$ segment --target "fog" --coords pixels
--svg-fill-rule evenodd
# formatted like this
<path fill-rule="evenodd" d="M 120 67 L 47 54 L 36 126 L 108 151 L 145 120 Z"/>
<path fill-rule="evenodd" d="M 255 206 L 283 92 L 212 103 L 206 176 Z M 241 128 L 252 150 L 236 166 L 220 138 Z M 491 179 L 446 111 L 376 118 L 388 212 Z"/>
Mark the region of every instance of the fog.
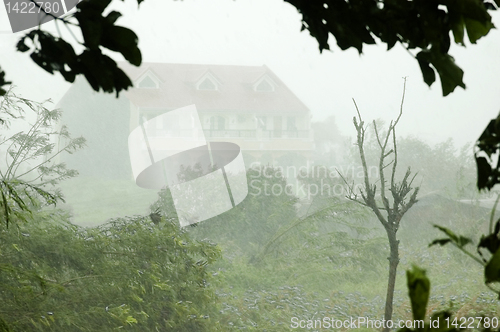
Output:
<path fill-rule="evenodd" d="M 499 110 L 499 68 L 495 65 L 496 55 L 500 53 L 500 33 L 495 28 L 475 45 L 468 44 L 464 47 L 452 45 L 450 52 L 464 72 L 465 91 L 460 88 L 443 99 L 439 81 L 430 88 L 424 83 L 416 60 L 398 44 L 388 53 L 382 45 L 365 47 L 362 56 L 352 49 L 343 52 L 334 46 L 334 39 L 330 40 L 332 51 L 319 52 L 316 41 L 305 32 L 300 32 L 300 16 L 292 6 L 281 1 L 249 0 L 234 1 L 222 0 L 208 1 L 144 1 L 138 10 L 135 1 L 116 2 L 115 7 L 125 15 L 118 22 L 137 31 L 144 62 L 242 65 L 268 65 L 310 109 L 315 121 L 334 115 L 343 135 L 353 135 L 352 117 L 355 113 L 351 98 L 355 98 L 367 118 L 391 119 L 398 113 L 402 89 L 402 77 L 408 76 L 407 96 L 404 109 L 405 115 L 400 127 L 401 135 L 415 135 L 435 144 L 450 137 L 459 145 L 476 140 L 487 120 L 496 116 Z M 32 63 L 27 54 L 16 53 L 14 46 L 22 32 L 15 35 L 7 33 L 9 27 L 2 7 L 2 25 L 0 62 L 11 81 L 20 86 L 25 96 L 38 100 L 50 98 L 57 102 L 69 87 L 61 78 L 45 73 Z M 54 22 L 43 27 L 57 33 Z M 70 40 L 74 39 L 61 28 L 61 33 Z M 493 23 L 498 21 L 499 13 L 493 13 Z"/>
<path fill-rule="evenodd" d="M 364 46 L 362 55 L 352 49 L 342 52 L 330 38 L 331 51 L 319 52 L 317 42 L 306 31 L 300 32 L 301 17 L 293 6 L 278 0 L 145 1 L 139 6 L 133 1 L 115 1 L 112 8 L 124 14 L 117 22 L 137 32 L 144 63 L 139 69 L 124 63 L 123 58 L 109 52 L 131 78 L 135 86 L 119 96 L 94 92 L 82 77 L 71 84 L 35 65 L 28 55 L 14 51 L 16 42 L 27 32 L 11 34 L 4 8 L 0 8 L 0 65 L 23 97 L 39 101 L 50 99 L 63 115 L 53 128 L 67 127 L 73 137 L 85 137 L 87 146 L 73 154 L 62 154 L 53 160 L 79 172 L 78 176 L 61 181 L 49 190 L 61 189 L 65 199 L 53 209 L 41 203 L 33 203 L 32 222 L 19 223 L 17 237 L 2 227 L 0 240 L 12 266 L 22 269 L 24 262 L 44 278 L 20 280 L 45 296 L 42 305 L 24 288 L 16 288 L 19 276 L 13 272 L 0 281 L 13 289 L 0 312 L 13 312 L 20 330 L 33 327 L 63 332 L 67 321 L 78 331 L 107 327 L 124 327 L 132 330 L 213 331 L 253 330 L 288 331 L 297 322 L 326 317 L 346 320 L 352 317 L 383 318 L 387 288 L 391 232 L 397 235 L 398 261 L 395 271 L 394 319 L 412 319 L 405 273 L 415 264 L 427 270 L 432 286 L 426 317 L 452 303 L 451 312 L 464 317 L 499 316 L 498 294 L 485 287 L 482 267 L 453 245 L 428 247 L 432 240 L 450 237 L 433 226 L 446 227 L 474 241 L 466 248 L 475 255 L 480 236 L 491 229 L 490 213 L 497 195 L 477 191 L 473 145 L 490 120 L 498 115 L 500 100 L 500 67 L 496 63 L 500 49 L 500 33 L 495 28 L 475 45 L 451 46 L 450 54 L 464 71 L 465 90 L 460 88 L 443 98 L 439 79 L 429 88 L 424 82 L 416 59 L 399 44 L 388 52 L 383 45 Z M 362 164 L 353 117 L 366 128 Z M 42 27 L 80 46 L 69 32 L 51 22 Z M 15 313 L 9 301 L 20 296 L 27 304 L 25 317 Z M 11 133 L 29 129 L 29 122 L 13 119 Z M 371 207 L 365 181 L 376 191 L 373 197 L 380 209 Z M 393 138 L 389 126 L 403 110 Z M 56 149 L 71 141 L 53 139 Z M 476 261 L 493 257 L 484 250 Z M 36 115 L 28 110 L 26 117 L 32 124 Z M 494 13 L 492 22 L 500 24 L 500 14 Z M 52 160 L 47 153 L 36 160 Z M 387 135 L 388 146 L 379 150 Z M 62 288 L 66 297 L 54 295 Z M 3 154 L 9 145 L 0 145 Z"/>

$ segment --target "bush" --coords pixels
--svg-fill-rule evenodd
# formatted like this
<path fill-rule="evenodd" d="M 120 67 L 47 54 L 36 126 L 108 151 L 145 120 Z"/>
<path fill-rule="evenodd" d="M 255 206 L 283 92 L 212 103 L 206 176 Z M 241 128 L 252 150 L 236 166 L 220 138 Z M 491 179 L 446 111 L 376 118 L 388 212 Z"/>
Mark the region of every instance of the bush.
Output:
<path fill-rule="evenodd" d="M 50 215 L 51 220 L 59 219 L 59 222 L 38 222 L 22 225 L 15 229 L 1 229 L 0 236 L 1 263 L 0 268 L 0 311 L 6 323 L 15 331 L 105 331 L 119 328 L 126 330 L 208 331 L 218 326 L 215 316 L 217 309 L 210 284 L 214 281 L 206 268 L 220 256 L 219 247 L 206 242 L 194 241 L 174 224 L 164 221 L 155 226 L 148 217 L 137 216 L 112 220 L 103 226 L 91 229 L 80 228 L 65 222 L 66 216 L 60 213 Z"/>

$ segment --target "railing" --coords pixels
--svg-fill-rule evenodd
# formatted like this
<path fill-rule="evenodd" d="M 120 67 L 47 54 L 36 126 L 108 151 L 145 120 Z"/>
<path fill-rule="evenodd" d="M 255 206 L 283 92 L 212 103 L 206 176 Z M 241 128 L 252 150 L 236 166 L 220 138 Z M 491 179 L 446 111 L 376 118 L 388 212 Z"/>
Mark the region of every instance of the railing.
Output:
<path fill-rule="evenodd" d="M 263 139 L 280 139 L 295 138 L 306 139 L 310 138 L 311 131 L 307 130 L 214 130 L 206 129 L 201 132 L 197 133 L 196 137 L 203 137 L 203 135 L 207 138 L 233 138 L 256 139 L 258 140 Z M 151 137 L 178 137 L 193 138 L 196 133 L 192 130 L 175 130 L 155 129 L 149 131 Z"/>
<path fill-rule="evenodd" d="M 195 136 L 199 137 L 203 137 L 203 132 L 196 133 L 196 131 L 192 129 L 177 130 L 155 129 L 150 129 L 149 128 L 148 133 L 150 137 L 164 137 L 171 138 L 169 137 L 178 138 L 194 138 Z"/>
<path fill-rule="evenodd" d="M 280 130 L 282 131 L 276 130 L 263 130 L 261 133 L 260 137 L 268 139 L 277 138 L 309 138 L 310 136 L 310 131 L 308 130 Z"/>
<path fill-rule="evenodd" d="M 257 131 L 255 130 L 204 130 L 205 136 L 208 137 L 232 137 L 251 138 L 255 138 L 256 136 Z"/>

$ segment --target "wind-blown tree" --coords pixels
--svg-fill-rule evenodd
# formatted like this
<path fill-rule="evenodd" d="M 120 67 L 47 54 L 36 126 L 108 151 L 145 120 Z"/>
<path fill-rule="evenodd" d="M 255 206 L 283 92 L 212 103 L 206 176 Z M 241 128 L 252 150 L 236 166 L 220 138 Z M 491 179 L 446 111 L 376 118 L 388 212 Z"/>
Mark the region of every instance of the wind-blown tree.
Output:
<path fill-rule="evenodd" d="M 8 129 L 10 120 L 23 119 L 25 112 L 30 110 L 36 114 L 36 120 L 27 131 L 20 131 L 9 137 L 0 135 L 0 147 L 6 146 L 5 167 L 0 168 L 0 220 L 8 226 L 12 216 L 25 221 L 29 214 L 44 205 L 54 205 L 58 202 L 64 200 L 60 191 L 52 188 L 61 181 L 76 176 L 79 172 L 67 168 L 64 163 L 57 162 L 57 157 L 62 153 L 72 153 L 84 147 L 85 139 L 81 137 L 77 138 L 72 138 L 66 127 L 62 126 L 59 130 L 53 128 L 62 115 L 59 109 L 49 110 L 44 103 L 34 102 L 18 96 L 10 89 L 8 93 L 0 98 L 0 119 L 4 129 Z M 56 147 L 55 141 L 61 143 Z"/>
<path fill-rule="evenodd" d="M 338 187 L 344 189 L 338 178 L 329 178 L 323 171 L 324 167 L 320 166 L 311 168 L 310 172 L 302 171 L 299 176 L 299 190 L 305 191 L 307 196 L 302 199 L 298 215 L 279 228 L 269 239 L 254 260 L 263 265 L 267 264 L 274 267 L 276 271 L 288 271 L 290 281 L 320 284 L 331 287 L 331 279 L 360 283 L 371 277 L 375 278 L 383 272 L 381 262 L 373 256 L 378 258 L 377 254 L 382 254 L 385 239 L 374 233 L 372 228 L 365 223 L 368 212 L 360 206 L 342 197 L 342 191 L 338 192 Z M 370 270 L 363 274 L 359 274 L 359 266 L 369 266 Z"/>
<path fill-rule="evenodd" d="M 387 132 L 381 133 L 374 120 L 373 125 L 376 138 L 379 148 L 378 167 L 378 179 L 371 178 L 368 167 L 365 150 L 366 128 L 358 108 L 354 100 L 358 118 L 353 117 L 353 122 L 357 132 L 357 145 L 364 175 L 362 188 L 357 193 L 353 183 L 349 184 L 344 177 L 348 190 L 347 198 L 367 207 L 372 210 L 383 227 L 386 233 L 390 248 L 389 263 L 389 274 L 384 319 L 391 320 L 393 311 L 393 300 L 397 269 L 399 262 L 399 242 L 397 234 L 403 216 L 417 201 L 418 188 L 411 188 L 415 176 L 410 178 L 411 174 L 410 168 L 408 168 L 402 180 L 397 183 L 396 174 L 398 163 L 398 154 L 396 136 L 396 127 L 402 115 L 404 99 L 404 89 L 400 110 L 397 120 L 390 122 Z M 387 178 L 386 169 L 390 167 L 390 172 Z M 378 189 L 376 183 L 380 183 Z"/>
<path fill-rule="evenodd" d="M 217 314 L 218 308 L 212 285 L 218 280 L 210 272 L 211 265 L 221 254 L 217 246 L 206 241 L 195 241 L 175 224 L 164 219 L 156 226 L 147 215 L 114 219 L 103 225 L 95 228 L 83 228 L 70 224 L 67 216 L 59 212 L 52 212 L 50 218 L 43 218 L 42 214 L 36 213 L 36 222 L 20 224 L 18 228 L 0 229 L 0 293 L 2 297 L 0 304 L 0 331 L 10 331 L 2 328 L 2 322 L 13 331 L 111 331 L 117 329 L 128 331 L 175 331 L 179 332 L 220 330 Z"/>
<path fill-rule="evenodd" d="M 277 230 L 296 217 L 296 205 L 298 201 L 297 197 L 293 194 L 293 190 L 284 177 L 282 169 L 269 166 L 265 166 L 258 164 L 248 168 L 246 173 L 248 186 L 248 195 L 242 202 L 233 208 L 217 216 L 193 225 L 194 227 L 187 227 L 191 235 L 195 238 L 207 238 L 218 243 L 231 243 L 231 252 L 239 252 L 250 257 L 256 254 L 267 242 Z M 158 199 L 151 207 L 152 211 L 157 211 L 171 220 L 177 222 L 177 215 L 169 188 L 165 188 L 160 191 Z M 189 193 L 185 193 L 186 197 L 189 197 Z"/>

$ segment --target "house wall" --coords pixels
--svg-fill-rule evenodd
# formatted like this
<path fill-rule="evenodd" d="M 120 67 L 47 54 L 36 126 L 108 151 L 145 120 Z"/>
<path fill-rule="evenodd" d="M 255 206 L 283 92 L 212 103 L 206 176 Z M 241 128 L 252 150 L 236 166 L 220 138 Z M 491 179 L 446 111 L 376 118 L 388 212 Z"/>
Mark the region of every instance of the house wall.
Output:
<path fill-rule="evenodd" d="M 148 114 L 148 119 L 167 111 L 169 109 L 141 109 L 130 102 L 123 92 L 118 100 L 112 95 L 94 93 L 85 81 L 74 83 L 70 90 L 64 97 L 60 105 L 64 109 L 63 121 L 75 135 L 82 135 L 88 139 L 88 148 L 80 153 L 67 157 L 67 164 L 71 167 L 78 169 L 82 175 L 98 175 L 106 177 L 132 177 L 128 149 L 128 134 L 142 123 L 142 114 Z M 268 112 L 264 110 L 235 111 L 219 110 L 211 111 L 200 110 L 200 119 L 207 141 L 225 141 L 237 143 L 242 149 L 259 158 L 264 155 L 281 156 L 296 152 L 303 156 L 309 156 L 314 149 L 314 145 L 310 121 L 310 114 L 304 106 L 301 112 Z M 152 132 L 155 137 L 151 137 L 151 144 L 163 145 L 169 125 L 160 123 Z M 211 130 L 210 117 L 224 117 L 224 130 Z M 161 106 L 162 102 L 148 103 L 151 92 L 142 95 L 141 89 L 133 89 L 131 93 L 140 93 L 135 100 L 146 99 L 144 105 L 156 105 Z M 258 127 L 257 116 L 266 116 L 266 126 L 264 130 Z M 155 89 L 154 97 L 161 101 L 163 91 Z M 152 74 L 148 72 L 135 78 L 136 82 L 146 75 Z M 289 126 L 289 117 L 294 117 L 294 126 Z M 176 124 L 176 130 L 180 130 L 180 124 Z M 157 79 L 159 85 L 166 83 Z M 211 105 L 215 105 L 218 101 L 214 99 Z M 185 90 L 184 97 L 191 92 Z M 184 101 L 192 99 L 188 96 Z M 251 104 L 258 108 L 259 104 Z"/>
<path fill-rule="evenodd" d="M 257 125 L 256 116 L 267 117 L 267 130 L 272 130 L 276 128 L 278 124 L 275 123 L 276 117 L 281 117 L 281 127 L 284 131 L 288 130 L 288 118 L 291 117 L 295 119 L 295 126 L 297 130 L 310 130 L 310 114 L 294 113 L 285 113 L 269 114 L 252 112 L 244 113 L 241 112 L 235 113 L 219 111 L 202 111 L 200 114 L 200 119 L 204 129 L 210 129 L 210 118 L 219 116 L 224 118 L 226 125 L 225 129 L 230 130 L 256 130 L 258 126 Z"/>
<path fill-rule="evenodd" d="M 130 104 L 122 92 L 118 100 L 113 94 L 95 93 L 85 80 L 77 80 L 72 86 L 58 105 L 62 112 L 61 123 L 67 126 L 69 131 L 73 137 L 83 136 L 87 141 L 87 147 L 73 154 L 61 154 L 61 161 L 66 163 L 69 168 L 78 170 L 81 176 L 92 176 L 110 179 L 119 178 L 131 179 L 132 175 L 128 150 L 128 139 L 131 117 Z"/>

